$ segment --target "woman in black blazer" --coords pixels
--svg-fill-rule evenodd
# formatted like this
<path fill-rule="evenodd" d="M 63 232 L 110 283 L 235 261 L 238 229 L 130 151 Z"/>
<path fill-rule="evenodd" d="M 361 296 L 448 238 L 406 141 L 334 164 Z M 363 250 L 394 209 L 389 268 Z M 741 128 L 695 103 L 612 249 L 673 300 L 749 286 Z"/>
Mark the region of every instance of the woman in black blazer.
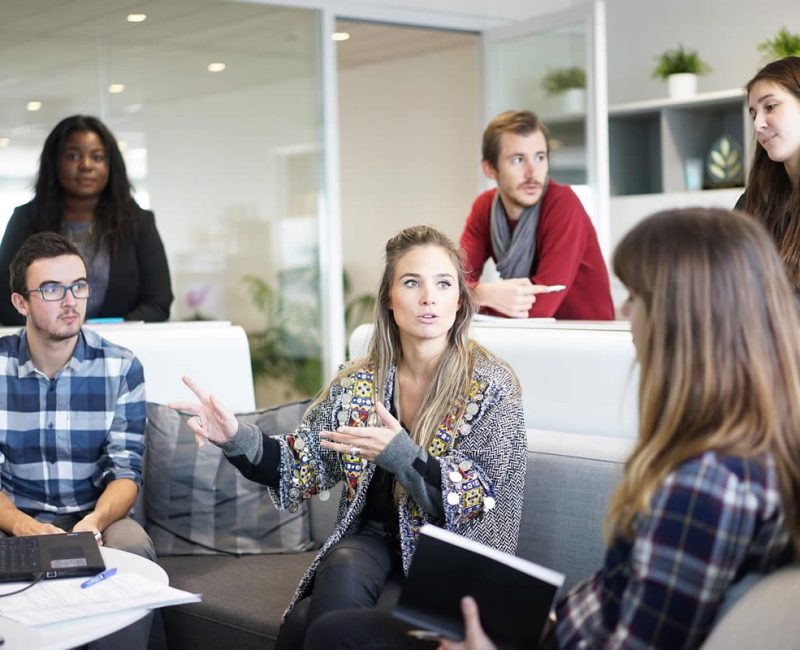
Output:
<path fill-rule="evenodd" d="M 59 232 L 76 244 L 85 259 L 92 291 L 87 308 L 87 318 L 116 317 L 154 322 L 167 320 L 173 298 L 166 254 L 156 227 L 153 213 L 140 208 L 132 197 L 124 161 L 115 138 L 103 123 L 95 117 L 76 115 L 63 119 L 47 137 L 42 151 L 34 198 L 31 202 L 16 208 L 8 224 L 0 246 L 0 320 L 3 325 L 24 324 L 24 319 L 11 305 L 8 269 L 11 260 L 23 241 L 32 234 L 43 231 Z"/>

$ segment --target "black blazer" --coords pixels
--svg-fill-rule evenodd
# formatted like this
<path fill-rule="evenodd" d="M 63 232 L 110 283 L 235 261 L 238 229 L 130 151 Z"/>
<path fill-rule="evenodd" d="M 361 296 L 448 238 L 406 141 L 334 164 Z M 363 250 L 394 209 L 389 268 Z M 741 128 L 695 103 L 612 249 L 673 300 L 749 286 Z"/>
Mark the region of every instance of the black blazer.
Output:
<path fill-rule="evenodd" d="M 173 299 L 168 264 L 163 244 L 156 228 L 153 212 L 144 210 L 138 207 L 134 217 L 136 222 L 130 239 L 122 243 L 117 251 L 111 254 L 108 287 L 104 302 L 99 313 L 98 317 L 121 317 L 127 320 L 142 320 L 150 323 L 168 320 Z M 24 325 L 24 319 L 13 306 L 10 299 L 9 266 L 15 254 L 25 239 L 34 233 L 32 202 L 15 208 L 0 244 L 0 321 L 4 325 Z"/>

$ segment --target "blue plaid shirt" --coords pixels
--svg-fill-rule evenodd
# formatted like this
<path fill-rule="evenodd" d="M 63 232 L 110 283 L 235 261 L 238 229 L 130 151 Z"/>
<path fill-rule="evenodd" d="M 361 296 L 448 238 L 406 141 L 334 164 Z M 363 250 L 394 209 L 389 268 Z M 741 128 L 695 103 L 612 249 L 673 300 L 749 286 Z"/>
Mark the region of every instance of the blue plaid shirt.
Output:
<path fill-rule="evenodd" d="M 130 351 L 105 340 L 93 331 L 84 329 L 80 334 L 72 357 L 52 381 L 35 368 L 30 356 L 25 332 L 0 338 L 0 474 L 3 491 L 19 509 L 43 522 L 51 522 L 59 515 L 91 511 L 108 482 L 125 477 L 141 485 L 146 409 L 144 377 L 141 364 Z"/>
<path fill-rule="evenodd" d="M 791 560 L 790 536 L 785 528 L 777 472 L 771 458 L 743 459 L 709 452 L 690 460 L 671 473 L 653 495 L 650 512 L 637 518 L 632 542 L 618 538 L 608 547 L 603 569 L 591 579 L 575 587 L 558 606 L 556 634 L 561 650 L 576 648 L 697 648 L 709 633 L 725 593 L 735 581 L 750 573 L 768 573 Z"/>

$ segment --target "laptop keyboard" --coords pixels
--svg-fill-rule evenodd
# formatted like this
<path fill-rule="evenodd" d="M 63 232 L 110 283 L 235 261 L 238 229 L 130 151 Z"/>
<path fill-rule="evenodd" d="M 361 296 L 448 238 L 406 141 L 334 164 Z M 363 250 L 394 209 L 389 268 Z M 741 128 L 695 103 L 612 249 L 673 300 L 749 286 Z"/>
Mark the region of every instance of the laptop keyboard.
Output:
<path fill-rule="evenodd" d="M 39 570 L 39 548 L 37 540 L 29 537 L 8 537 L 0 540 L 0 573 L 28 572 L 32 573 Z"/>

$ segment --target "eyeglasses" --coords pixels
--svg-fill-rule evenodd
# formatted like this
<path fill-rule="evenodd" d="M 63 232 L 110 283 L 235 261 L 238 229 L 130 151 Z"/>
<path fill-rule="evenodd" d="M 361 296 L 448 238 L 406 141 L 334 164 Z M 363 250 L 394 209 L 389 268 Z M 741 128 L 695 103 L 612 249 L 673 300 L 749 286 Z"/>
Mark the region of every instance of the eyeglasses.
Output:
<path fill-rule="evenodd" d="M 34 292 L 39 292 L 44 301 L 59 301 L 65 298 L 67 290 L 70 290 L 75 299 L 89 299 L 91 292 L 91 288 L 89 283 L 85 281 L 80 281 L 70 285 L 65 285 L 54 283 L 46 284 L 38 288 L 27 290 L 28 295 Z"/>

